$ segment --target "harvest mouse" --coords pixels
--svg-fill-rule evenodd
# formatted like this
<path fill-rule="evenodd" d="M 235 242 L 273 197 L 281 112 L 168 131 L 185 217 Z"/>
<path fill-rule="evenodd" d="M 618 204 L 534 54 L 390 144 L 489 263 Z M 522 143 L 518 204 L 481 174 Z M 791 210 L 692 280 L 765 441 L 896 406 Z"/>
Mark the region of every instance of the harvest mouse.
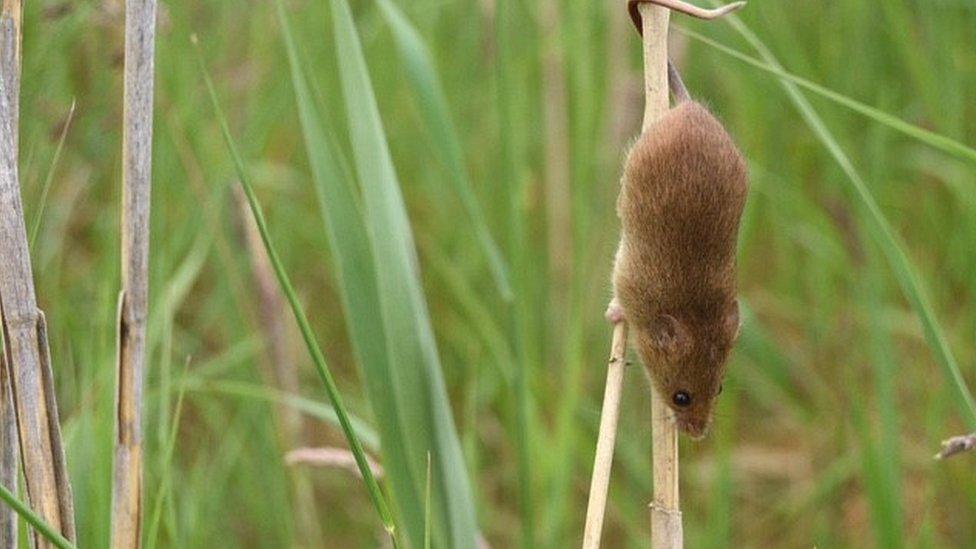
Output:
<path fill-rule="evenodd" d="M 669 82 L 677 104 L 641 134 L 628 153 L 616 210 L 623 225 L 613 271 L 614 297 L 606 313 L 610 322 L 627 321 L 637 353 L 644 364 L 655 387 L 674 412 L 678 427 L 696 440 L 708 432 L 717 395 L 721 392 L 728 357 L 739 331 L 739 309 L 736 297 L 736 239 L 747 192 L 747 177 L 745 161 L 721 123 L 701 104 L 691 100 L 674 65 L 669 62 Z"/>

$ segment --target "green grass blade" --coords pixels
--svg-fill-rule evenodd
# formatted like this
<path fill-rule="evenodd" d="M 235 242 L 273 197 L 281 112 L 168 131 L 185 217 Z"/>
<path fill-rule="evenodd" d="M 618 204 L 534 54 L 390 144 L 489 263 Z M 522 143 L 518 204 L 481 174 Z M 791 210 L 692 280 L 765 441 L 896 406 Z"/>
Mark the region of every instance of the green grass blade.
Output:
<path fill-rule="evenodd" d="M 892 343 L 885 329 L 882 294 L 884 284 L 881 260 L 872 248 L 869 252 L 861 294 L 864 304 L 864 310 L 868 312 L 868 327 L 871 355 L 871 365 L 874 376 L 877 412 L 880 423 L 880 436 L 875 436 L 867 426 L 862 395 L 857 393 L 857 383 L 850 383 L 850 396 L 855 424 L 861 431 L 858 437 L 863 443 L 864 474 L 871 504 L 877 546 L 897 548 L 904 546 L 904 530 L 902 518 L 899 434 L 899 425 L 895 389 L 897 378 L 897 364 L 892 352 Z"/>
<path fill-rule="evenodd" d="M 424 549 L 430 549 L 431 545 L 431 456 L 428 451 L 427 458 L 427 471 L 425 497 L 425 517 L 424 540 Z"/>
<path fill-rule="evenodd" d="M 150 315 L 149 330 L 149 341 L 156 342 L 162 340 L 162 333 L 167 322 L 171 322 L 176 313 L 187 298 L 192 288 L 197 282 L 210 253 L 217 230 L 215 223 L 210 223 L 186 254 L 183 260 L 167 281 L 161 297 L 156 303 Z"/>
<path fill-rule="evenodd" d="M 211 79 L 198 49 L 200 66 L 216 117 L 239 179 L 243 188 L 260 235 L 282 290 L 288 301 L 309 353 L 338 417 L 341 426 L 367 488 L 371 500 L 384 526 L 394 543 L 396 539 L 394 521 L 384 497 L 372 473 L 360 441 L 352 425 L 323 354 L 317 342 L 289 278 L 272 242 L 262 210 L 250 182 L 250 178 L 232 137 Z"/>
<path fill-rule="evenodd" d="M 35 513 L 4 486 L 0 483 L 0 498 L 38 532 L 46 539 L 60 549 L 72 549 L 76 546 L 72 544 L 43 520 L 40 516 Z"/>
<path fill-rule="evenodd" d="M 915 271 L 899 237 L 885 216 L 864 180 L 833 135 L 796 85 L 787 79 L 781 79 L 781 84 L 807 124 L 838 164 L 849 180 L 855 195 L 867 211 L 870 231 L 884 253 L 906 298 L 921 321 L 926 340 L 935 358 L 942 368 L 945 376 L 955 389 L 957 404 L 968 425 L 976 428 L 976 401 L 967 385 L 953 353 L 950 348 L 944 332 L 935 315 L 921 281 Z M 737 16 L 731 15 L 727 19 L 732 25 L 772 68 L 783 70 L 775 56 L 761 40 Z"/>
<path fill-rule="evenodd" d="M 968 161 L 976 162 L 976 149 L 949 137 L 919 127 L 881 110 L 846 96 L 821 85 L 788 72 L 781 67 L 761 60 L 738 51 L 697 32 L 683 27 L 676 27 L 683 33 L 723 53 L 790 82 L 815 94 L 852 110 L 890 128 L 939 150 Z"/>
<path fill-rule="evenodd" d="M 457 193 L 473 230 L 486 258 L 497 288 L 505 301 L 511 301 L 513 297 L 508 270 L 500 249 L 489 230 L 483 210 L 476 197 L 470 175 L 465 165 L 460 138 L 450 114 L 447 100 L 431 54 L 419 33 L 392 0 L 379 0 L 378 5 L 393 33 L 401 63 L 404 67 L 422 116 L 435 145 L 434 151 L 441 156 L 449 171 Z"/>
<path fill-rule="evenodd" d="M 329 423 L 337 427 L 341 428 L 335 409 L 329 404 L 261 385 L 246 382 L 209 380 L 196 377 L 189 377 L 184 384 L 186 390 L 193 392 L 232 396 L 283 405 L 297 410 L 309 416 Z M 350 414 L 350 420 L 357 434 L 365 447 L 376 453 L 380 448 L 380 440 L 374 428 L 357 416 Z"/>
<path fill-rule="evenodd" d="M 421 479 L 427 451 L 433 455 L 433 479 L 434 539 L 437 546 L 459 548 L 474 547 L 477 533 L 473 498 L 451 411 L 425 299 L 421 287 L 412 233 L 353 17 L 346 0 L 331 0 L 335 47 L 347 116 L 354 158 L 357 175 L 362 188 L 366 224 L 377 269 L 380 309 L 386 331 L 388 348 L 397 390 L 410 399 L 410 408 L 402 407 L 404 423 L 414 429 L 409 443 L 411 464 Z M 409 532 L 417 546 L 422 539 L 422 531 Z"/>
<path fill-rule="evenodd" d="M 514 374 L 512 370 L 514 362 L 510 343 L 507 339 L 503 329 L 492 315 L 493 311 L 483 292 L 479 293 L 470 283 L 465 274 L 451 259 L 445 251 L 433 243 L 426 245 L 422 240 L 421 245 L 429 271 L 435 278 L 438 287 L 455 301 L 459 310 L 467 317 L 473 331 L 481 337 L 485 350 L 491 354 L 503 380 L 508 385 L 512 385 Z"/>
<path fill-rule="evenodd" d="M 411 425 L 402 410 L 418 397 L 401 395 L 401 385 L 397 383 L 387 345 L 387 331 L 381 314 L 377 272 L 359 198 L 346 161 L 314 103 L 310 86 L 302 71 L 303 65 L 283 4 L 279 1 L 276 5 L 288 57 L 292 84 L 299 112 L 299 117 L 316 192 L 334 262 L 334 273 L 338 283 L 349 335 L 357 361 L 362 369 L 374 414 L 378 419 L 382 442 L 384 465 L 401 520 L 408 533 L 419 536 L 423 528 L 421 480 L 423 472 L 416 468 L 407 440 L 411 435 Z"/>
<path fill-rule="evenodd" d="M 522 91 L 515 84 L 515 18 L 514 7 L 512 0 L 499 0 L 496 4 L 495 39 L 498 51 L 496 66 L 496 94 L 501 142 L 500 151 L 501 178 L 505 183 L 504 192 L 508 201 L 507 240 L 510 262 L 517 277 L 514 281 L 515 299 L 508 307 L 509 330 L 516 359 L 514 382 L 514 424 L 518 478 L 519 508 L 521 523 L 521 546 L 527 548 L 534 547 L 536 542 L 536 529 L 533 463 L 533 433 L 530 379 L 531 378 L 528 339 L 531 332 L 528 305 L 528 290 L 530 273 L 527 265 L 526 238 L 523 210 L 524 190 L 520 173 L 522 153 L 520 132 L 513 129 L 519 114 L 515 104 L 517 94 Z"/>
<path fill-rule="evenodd" d="M 76 101 L 73 99 L 58 141 L 42 190 L 41 194 L 31 227 L 29 239 L 30 247 L 33 248 L 40 226 L 50 189 L 53 183 L 54 175 L 61 156 L 68 131 L 70 128 L 75 114 Z"/>
<path fill-rule="evenodd" d="M 747 390 L 751 397 L 766 406 L 783 405 L 796 417 L 810 422 L 815 414 L 798 389 L 795 379 L 800 373 L 772 336 L 758 320 L 748 300 L 740 297 L 740 304 L 742 327 L 738 349 L 745 360 L 741 360 L 743 367 L 750 367 L 750 372 L 741 371 L 735 375 L 748 380 Z"/>
<path fill-rule="evenodd" d="M 184 366 L 181 376 L 181 381 L 174 410 L 172 414 L 171 426 L 164 450 L 165 454 L 161 462 L 164 468 L 160 473 L 160 479 L 155 498 L 145 542 L 149 549 L 154 549 L 157 545 L 159 527 L 162 519 L 162 511 L 166 496 L 170 493 L 171 489 L 170 483 L 173 459 L 178 440 L 179 426 L 182 415 L 184 398 L 186 390 L 186 374 L 189 364 L 189 359 Z"/>

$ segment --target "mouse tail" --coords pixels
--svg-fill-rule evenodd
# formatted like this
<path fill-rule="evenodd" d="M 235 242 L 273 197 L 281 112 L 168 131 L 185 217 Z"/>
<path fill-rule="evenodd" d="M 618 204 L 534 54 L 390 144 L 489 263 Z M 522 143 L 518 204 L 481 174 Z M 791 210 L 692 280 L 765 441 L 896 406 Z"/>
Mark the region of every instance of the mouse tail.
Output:
<path fill-rule="evenodd" d="M 676 67 L 669 57 L 668 62 L 668 71 L 669 87 L 677 105 L 691 99 L 690 96 Z"/>

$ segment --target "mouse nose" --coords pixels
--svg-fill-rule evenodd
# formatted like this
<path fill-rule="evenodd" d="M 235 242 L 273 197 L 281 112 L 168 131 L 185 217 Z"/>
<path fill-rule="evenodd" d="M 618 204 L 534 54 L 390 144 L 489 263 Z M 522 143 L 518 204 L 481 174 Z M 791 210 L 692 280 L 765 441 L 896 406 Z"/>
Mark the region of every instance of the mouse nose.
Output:
<path fill-rule="evenodd" d="M 709 425 L 707 421 L 700 421 L 692 419 L 677 418 L 677 424 L 680 430 L 687 434 L 692 439 L 698 441 L 704 439 L 707 434 Z"/>

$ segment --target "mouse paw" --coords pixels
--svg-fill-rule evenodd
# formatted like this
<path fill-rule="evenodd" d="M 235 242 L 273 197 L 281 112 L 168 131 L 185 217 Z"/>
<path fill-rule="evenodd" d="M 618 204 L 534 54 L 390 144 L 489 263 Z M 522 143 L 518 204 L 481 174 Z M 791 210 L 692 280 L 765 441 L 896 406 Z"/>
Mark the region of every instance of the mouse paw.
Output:
<path fill-rule="evenodd" d="M 605 313 L 605 317 L 609 323 L 614 324 L 621 323 L 624 319 L 624 312 L 617 298 L 613 298 L 608 305 Z"/>

